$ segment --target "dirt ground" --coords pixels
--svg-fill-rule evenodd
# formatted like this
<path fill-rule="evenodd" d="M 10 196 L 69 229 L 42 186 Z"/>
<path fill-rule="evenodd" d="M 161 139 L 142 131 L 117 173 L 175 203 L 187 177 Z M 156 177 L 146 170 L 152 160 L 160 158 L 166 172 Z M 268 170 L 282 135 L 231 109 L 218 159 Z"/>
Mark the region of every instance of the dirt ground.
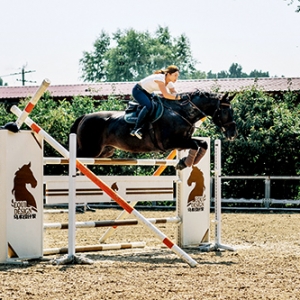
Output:
<path fill-rule="evenodd" d="M 23 299 L 46 300 L 58 299 L 62 300 L 73 299 L 87 300 L 94 299 L 146 299 L 150 300 L 175 299 L 300 299 L 300 213 L 222 213 L 222 242 L 236 248 L 236 252 L 200 252 L 196 250 L 185 250 L 199 264 L 193 269 L 169 249 L 164 247 L 150 231 L 141 226 L 120 227 L 107 242 L 112 243 L 122 242 L 145 241 L 147 246 L 142 249 L 129 249 L 88 253 L 83 255 L 95 262 L 93 264 L 53 265 L 50 260 L 63 255 L 49 256 L 42 260 L 29 261 L 28 264 L 0 265 L 0 300 Z M 67 230 L 47 230 L 44 235 L 44 248 L 67 247 Z M 76 233 L 77 245 L 97 244 L 99 238 L 105 230 L 104 228 L 93 228 L 89 229 L 78 229 Z M 77 221 L 113 219 L 122 211 L 113 209 L 105 209 L 76 215 Z M 176 231 L 174 224 L 164 224 L 157 227 L 170 238 L 175 241 Z M 159 217 L 174 216 L 176 212 L 140 211 L 145 217 Z M 54 215 L 45 215 L 45 222 L 67 222 L 67 214 L 56 214 Z M 214 228 L 212 224 L 211 241 L 214 242 Z"/>

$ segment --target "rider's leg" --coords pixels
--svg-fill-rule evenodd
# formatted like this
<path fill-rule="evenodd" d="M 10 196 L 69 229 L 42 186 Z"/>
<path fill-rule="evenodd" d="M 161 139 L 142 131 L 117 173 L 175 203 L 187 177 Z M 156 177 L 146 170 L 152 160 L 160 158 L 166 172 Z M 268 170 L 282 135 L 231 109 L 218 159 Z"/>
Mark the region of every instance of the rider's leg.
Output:
<path fill-rule="evenodd" d="M 130 133 L 131 135 L 136 136 L 140 139 L 142 138 L 141 129 L 142 126 L 148 113 L 152 108 L 152 104 L 150 99 L 150 95 L 138 85 L 135 85 L 132 91 L 132 95 L 137 102 L 143 106 L 142 110 L 140 112 L 138 117 L 134 128 Z"/>
<path fill-rule="evenodd" d="M 149 111 L 145 105 L 140 112 L 138 117 L 134 128 L 131 132 L 130 134 L 139 138 L 140 139 L 142 139 L 142 134 L 141 129 L 147 116 Z"/>

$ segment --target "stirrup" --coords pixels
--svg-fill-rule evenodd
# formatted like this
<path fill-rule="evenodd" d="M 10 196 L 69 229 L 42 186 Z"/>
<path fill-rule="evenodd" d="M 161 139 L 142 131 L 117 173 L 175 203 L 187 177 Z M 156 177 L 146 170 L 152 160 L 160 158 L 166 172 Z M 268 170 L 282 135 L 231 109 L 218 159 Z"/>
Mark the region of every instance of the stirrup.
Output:
<path fill-rule="evenodd" d="M 134 134 L 137 138 L 142 139 L 142 135 L 141 128 L 140 128 L 136 130 Z"/>
<path fill-rule="evenodd" d="M 131 136 L 135 136 L 135 131 L 137 131 L 133 129 L 130 133 Z"/>

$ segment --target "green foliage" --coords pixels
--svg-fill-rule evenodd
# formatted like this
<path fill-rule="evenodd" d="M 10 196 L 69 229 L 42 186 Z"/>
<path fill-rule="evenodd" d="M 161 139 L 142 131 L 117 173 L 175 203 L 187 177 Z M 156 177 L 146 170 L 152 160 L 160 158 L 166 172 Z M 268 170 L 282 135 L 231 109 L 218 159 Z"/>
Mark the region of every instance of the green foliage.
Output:
<path fill-rule="evenodd" d="M 79 60 L 82 72 L 82 79 L 88 82 L 107 81 L 111 82 L 122 81 L 137 81 L 153 73 L 154 70 L 160 69 L 172 64 L 178 65 L 180 72 L 180 79 L 194 79 L 205 78 L 205 73 L 195 69 L 196 60 L 192 57 L 189 40 L 185 33 L 176 38 L 172 38 L 168 27 L 161 27 L 160 25 L 153 35 L 148 32 L 140 32 L 133 29 L 119 30 L 112 34 L 112 39 L 106 32 L 102 32 L 95 42 L 93 51 L 89 52 L 83 52 L 83 58 Z M 113 46 L 110 45 L 113 40 Z"/>
<path fill-rule="evenodd" d="M 235 113 L 235 118 L 239 133 L 237 139 L 233 142 L 224 141 L 222 144 L 222 171 L 223 175 L 244 175 L 255 176 L 259 175 L 282 176 L 299 176 L 300 172 L 300 120 L 299 116 L 300 108 L 300 104 L 296 102 L 297 93 L 290 92 L 284 93 L 283 98 L 273 97 L 255 88 L 238 93 L 235 97 L 232 103 Z M 239 198 L 248 196 L 259 199 L 264 197 L 264 184 L 256 180 L 249 180 L 245 181 L 237 180 L 231 180 L 224 184 L 224 194 L 228 197 L 234 197 Z M 280 180 L 272 183 L 271 197 L 281 199 L 288 198 L 292 199 L 300 196 L 299 191 L 299 185 L 297 181 L 289 181 Z M 209 136 L 213 139 L 221 137 L 219 132 L 211 124 L 207 125 L 205 121 L 204 128 L 198 130 L 197 135 L 202 135 Z M 211 148 L 213 152 L 213 144 Z"/>
<path fill-rule="evenodd" d="M 288 1 L 288 5 L 292 5 L 294 2 L 294 0 L 286 0 L 284 1 Z M 298 13 L 300 12 L 300 6 L 299 4 L 296 8 L 295 12 Z M 300 0 L 297 1 L 300 2 Z M 296 0 L 295 1 L 296 3 Z"/>
<path fill-rule="evenodd" d="M 211 137 L 212 170 L 214 150 L 213 143 L 215 139 L 222 139 L 222 175 L 245 175 L 254 176 L 258 175 L 281 176 L 300 176 L 300 120 L 299 116 L 300 108 L 297 92 L 286 92 L 280 97 L 274 97 L 260 90 L 253 88 L 237 93 L 232 103 L 239 134 L 236 140 L 232 142 L 225 141 L 221 132 L 211 121 L 207 120 L 196 130 L 195 135 L 200 136 L 207 136 Z M 116 97 L 111 95 L 107 101 L 96 101 L 88 97 L 75 96 L 71 102 L 65 100 L 57 102 L 52 100 L 50 94 L 45 93 L 32 112 L 30 117 L 55 139 L 68 149 L 68 137 L 71 126 L 77 117 L 86 113 L 102 110 L 108 111 L 125 109 L 125 102 Z M 223 183 L 223 196 L 241 198 L 255 198 L 260 199 L 264 197 L 264 183 L 260 180 L 230 180 Z M 300 199 L 300 189 L 298 181 L 280 180 L 271 182 L 271 197 L 281 199 Z M 115 175 L 119 174 L 134 175 L 151 175 L 156 167 L 125 166 L 95 166 L 90 168 L 98 174 Z M 114 157 L 125 158 L 163 158 L 167 155 L 163 153 L 134 154 L 117 150 Z M 0 125 L 17 120 L 14 115 L 8 113 L 5 104 L 0 104 Z M 67 174 L 67 166 L 47 166 L 44 174 Z M 44 156 L 60 156 L 45 142 L 44 151 Z M 174 168 L 168 167 L 164 174 L 171 175 L 175 173 Z M 29 99 L 25 99 L 19 103 L 20 110 L 24 108 Z M 28 129 L 24 124 L 21 129 Z"/>
<path fill-rule="evenodd" d="M 246 77 L 252 78 L 265 77 L 269 77 L 269 72 L 264 72 L 256 70 L 251 71 L 249 74 L 249 75 L 243 72 L 242 70 L 242 66 L 236 63 L 233 63 L 230 67 L 228 71 L 224 71 L 224 70 L 217 73 L 212 73 L 210 70 L 207 74 L 207 79 L 214 79 L 219 78 L 217 79 L 224 78 L 248 78 Z"/>

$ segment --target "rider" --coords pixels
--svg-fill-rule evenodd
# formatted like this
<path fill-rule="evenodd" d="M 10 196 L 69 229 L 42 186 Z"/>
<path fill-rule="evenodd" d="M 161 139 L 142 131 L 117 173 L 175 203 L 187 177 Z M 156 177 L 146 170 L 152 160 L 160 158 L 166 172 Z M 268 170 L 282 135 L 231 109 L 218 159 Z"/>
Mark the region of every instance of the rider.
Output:
<path fill-rule="evenodd" d="M 147 115 L 152 109 L 151 97 L 153 92 L 159 91 L 162 93 L 163 97 L 169 100 L 186 100 L 187 96 L 185 95 L 180 97 L 176 92 L 174 83 L 176 82 L 179 76 L 179 71 L 178 67 L 174 65 L 171 65 L 165 69 L 157 70 L 151 75 L 141 80 L 133 87 L 132 94 L 133 98 L 143 107 L 140 112 L 138 117 L 134 129 L 129 133 L 133 136 L 136 136 L 137 138 L 142 139 L 142 135 L 141 128 Z"/>

